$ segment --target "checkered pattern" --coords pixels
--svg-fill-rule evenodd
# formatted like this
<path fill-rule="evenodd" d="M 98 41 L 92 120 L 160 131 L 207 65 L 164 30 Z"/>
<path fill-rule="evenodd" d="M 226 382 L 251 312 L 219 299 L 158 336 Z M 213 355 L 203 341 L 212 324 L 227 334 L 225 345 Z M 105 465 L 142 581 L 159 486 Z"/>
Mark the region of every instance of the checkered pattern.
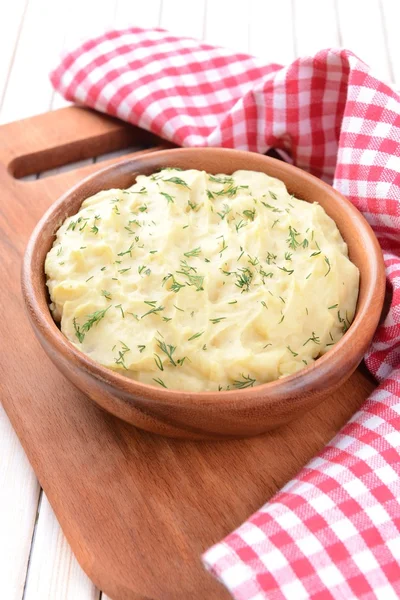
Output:
<path fill-rule="evenodd" d="M 111 32 L 87 42 L 66 55 L 51 76 L 54 86 L 67 97 L 150 130 L 182 146 L 227 146 L 264 153 L 271 146 L 288 152 L 297 165 L 332 183 L 364 213 L 379 239 L 384 252 L 388 288 L 392 293 L 391 307 L 366 356 L 366 364 L 381 384 L 345 428 L 291 482 L 242 526 L 203 555 L 204 564 L 224 583 L 236 600 L 291 599 L 369 599 L 394 600 L 400 597 L 400 454 L 400 96 L 374 76 L 363 62 L 347 50 L 325 50 L 314 56 L 299 59 L 286 68 L 263 64 L 255 58 L 212 47 L 190 39 L 179 39 L 163 31 L 135 29 Z"/>

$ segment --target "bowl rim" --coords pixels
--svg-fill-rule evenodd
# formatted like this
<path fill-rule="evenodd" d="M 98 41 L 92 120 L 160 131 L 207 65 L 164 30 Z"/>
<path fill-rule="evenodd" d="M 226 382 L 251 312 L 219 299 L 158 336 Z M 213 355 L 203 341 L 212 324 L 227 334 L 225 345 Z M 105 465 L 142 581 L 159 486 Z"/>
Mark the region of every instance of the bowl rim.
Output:
<path fill-rule="evenodd" d="M 385 270 L 381 249 L 372 229 L 364 217 L 350 201 L 325 182 L 299 168 L 279 160 L 258 153 L 224 148 L 203 148 L 181 148 L 142 153 L 98 170 L 78 182 L 53 202 L 34 228 L 25 251 L 22 266 L 22 291 L 29 318 L 35 325 L 35 332 L 68 361 L 75 360 L 83 370 L 102 383 L 120 390 L 127 396 L 145 398 L 154 402 L 161 402 L 187 406 L 191 404 L 207 406 L 217 404 L 220 410 L 226 408 L 233 409 L 239 400 L 242 410 L 246 401 L 254 409 L 258 404 L 273 403 L 276 399 L 289 398 L 300 390 L 305 393 L 313 391 L 324 380 L 330 381 L 340 365 L 350 360 L 355 348 L 364 355 L 380 318 L 385 289 Z M 130 167 L 134 175 L 151 159 L 165 159 L 166 166 L 179 159 L 181 154 L 196 153 L 232 153 L 244 163 L 249 154 L 262 158 L 266 166 L 272 165 L 283 173 L 290 174 L 319 188 L 322 192 L 327 191 L 353 223 L 353 228 L 362 230 L 369 254 L 369 260 L 363 268 L 369 270 L 371 279 L 361 309 L 357 307 L 355 317 L 347 332 L 331 349 L 313 363 L 293 374 L 274 381 L 243 389 L 225 391 L 192 391 L 164 388 L 130 379 L 98 363 L 73 345 L 61 331 L 51 316 L 50 309 L 45 314 L 40 305 L 40 296 L 46 293 L 46 285 L 39 294 L 34 290 L 42 275 L 35 263 L 35 255 L 41 243 L 42 233 L 46 225 L 72 195 L 78 193 L 82 187 L 102 176 L 106 176 L 122 166 Z M 44 269 L 44 264 L 39 264 L 40 269 Z M 363 343 L 361 338 L 369 341 Z"/>

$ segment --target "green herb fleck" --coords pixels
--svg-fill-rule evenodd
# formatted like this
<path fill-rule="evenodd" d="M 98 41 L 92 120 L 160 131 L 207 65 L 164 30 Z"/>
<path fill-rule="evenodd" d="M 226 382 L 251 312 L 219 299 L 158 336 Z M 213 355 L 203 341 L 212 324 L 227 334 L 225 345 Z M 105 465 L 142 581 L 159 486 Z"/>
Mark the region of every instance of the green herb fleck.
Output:
<path fill-rule="evenodd" d="M 242 380 L 235 380 L 232 385 L 237 389 L 245 389 L 243 388 L 253 387 L 256 380 L 252 378 L 248 375 L 246 376 L 243 374 L 241 374 Z"/>
<path fill-rule="evenodd" d="M 294 352 L 290 347 L 291 346 L 287 346 L 287 348 L 295 358 L 296 357 L 298 356 L 298 353 Z"/>
<path fill-rule="evenodd" d="M 224 184 L 233 183 L 233 179 L 231 176 L 219 177 L 211 175 L 209 175 L 209 180 L 216 183 Z"/>
<path fill-rule="evenodd" d="M 246 226 L 246 222 L 245 222 L 242 220 L 240 220 L 239 223 L 235 223 L 236 232 L 238 233 L 241 228 Z"/>
<path fill-rule="evenodd" d="M 185 253 L 184 252 L 184 256 L 189 257 L 196 257 L 200 255 L 201 251 L 201 247 L 198 247 L 194 249 Z"/>
<path fill-rule="evenodd" d="M 174 197 L 165 192 L 160 192 L 160 194 L 166 198 L 168 203 L 174 203 Z"/>
<path fill-rule="evenodd" d="M 324 260 L 328 267 L 328 269 L 324 276 L 326 277 L 329 273 L 331 270 L 331 265 L 328 257 L 326 256 L 325 255 Z"/>
<path fill-rule="evenodd" d="M 251 209 L 247 209 L 243 211 L 243 215 L 247 217 L 249 220 L 254 221 L 256 213 L 256 211 L 255 209 L 249 210 Z"/>
<path fill-rule="evenodd" d="M 317 242 L 315 242 L 316 245 L 318 249 L 318 251 L 314 252 L 310 255 L 310 257 L 319 256 L 317 255 L 321 254 L 321 250 Z"/>
<path fill-rule="evenodd" d="M 163 341 L 157 339 L 159 349 L 164 353 L 166 354 L 169 359 L 170 363 L 174 366 L 176 366 L 176 363 L 174 359 L 173 360 L 173 355 L 176 349 L 176 347 L 171 345 L 168 345 Z"/>
<path fill-rule="evenodd" d="M 94 325 L 99 323 L 104 317 L 107 311 L 109 310 L 110 306 L 103 310 L 99 310 L 87 315 L 87 321 L 80 327 L 77 323 L 75 318 L 73 319 L 73 323 L 75 331 L 76 336 L 81 344 L 84 339 L 85 335 Z"/>
<path fill-rule="evenodd" d="M 188 189 L 190 189 L 190 188 L 185 181 L 180 178 L 176 177 L 172 177 L 168 179 L 163 179 L 164 182 L 172 183 L 176 185 L 179 185 Z"/>
<path fill-rule="evenodd" d="M 279 213 L 283 212 L 279 209 L 263 201 L 260 202 L 267 208 L 271 210 L 275 213 Z"/>
<path fill-rule="evenodd" d="M 201 336 L 204 332 L 204 331 L 200 332 L 199 332 L 195 334 L 188 339 L 188 341 L 191 341 Z"/>
<path fill-rule="evenodd" d="M 295 229 L 290 226 L 289 227 L 289 236 L 286 240 L 289 246 L 292 250 L 296 250 L 297 248 L 300 244 L 296 239 L 299 234 L 300 233 Z"/>
<path fill-rule="evenodd" d="M 155 362 L 157 367 L 162 371 L 164 370 L 163 364 L 161 359 L 158 354 L 154 354 L 154 360 Z"/>
<path fill-rule="evenodd" d="M 142 319 L 146 316 L 150 314 L 155 314 L 163 310 L 164 310 L 165 307 L 160 305 L 157 308 L 155 300 L 154 302 L 144 301 L 144 302 L 150 306 L 151 306 L 151 309 L 142 315 L 141 318 Z"/>
<path fill-rule="evenodd" d="M 292 269 L 293 270 L 288 269 L 285 267 L 280 267 L 278 266 L 279 269 L 289 274 L 289 275 L 293 274 L 294 270 Z"/>
<path fill-rule="evenodd" d="M 316 336 L 314 332 L 312 332 L 312 336 L 307 339 L 303 345 L 304 347 L 309 342 L 311 341 L 315 343 L 316 344 L 320 344 L 320 340 L 319 337 Z"/>
<path fill-rule="evenodd" d="M 234 284 L 238 287 L 242 289 L 242 293 L 249 290 L 250 285 L 253 278 L 253 273 L 246 266 L 245 268 L 239 269 L 235 274 L 237 278 L 237 282 Z"/>
<path fill-rule="evenodd" d="M 118 256 L 123 256 L 127 254 L 130 254 L 128 255 L 132 256 L 132 251 L 134 244 L 135 243 L 132 243 L 129 248 L 125 251 L 118 253 Z"/>
<path fill-rule="evenodd" d="M 127 368 L 125 362 L 125 358 L 126 353 L 130 351 L 130 348 L 124 343 L 120 341 L 122 348 L 123 349 L 118 352 L 118 358 L 114 359 L 116 364 L 120 364 L 123 368 L 127 370 Z"/>

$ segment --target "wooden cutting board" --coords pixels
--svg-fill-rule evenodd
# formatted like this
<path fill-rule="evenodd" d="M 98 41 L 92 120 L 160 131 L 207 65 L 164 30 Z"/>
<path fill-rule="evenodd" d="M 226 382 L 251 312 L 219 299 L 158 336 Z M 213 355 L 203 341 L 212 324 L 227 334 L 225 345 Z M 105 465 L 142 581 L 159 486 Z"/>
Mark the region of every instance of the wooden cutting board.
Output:
<path fill-rule="evenodd" d="M 129 146 L 147 146 L 151 152 L 161 141 L 145 132 L 81 108 L 68 108 L 0 127 L 0 304 L 1 308 L 0 331 L 1 348 L 0 377 L 1 400 L 78 560 L 91 579 L 114 600 L 219 600 L 230 596 L 203 568 L 200 559 L 201 553 L 236 527 L 271 497 L 316 453 L 354 413 L 375 385 L 360 368 L 341 389 L 304 417 L 274 432 L 252 439 L 223 442 L 201 442 L 179 441 L 155 436 L 136 429 L 103 412 L 70 384 L 53 366 L 33 336 L 25 314 L 21 296 L 19 275 L 21 258 L 30 233 L 45 209 L 65 190 L 83 177 L 109 163 L 95 164 L 36 181 L 25 182 L 15 178 Z"/>

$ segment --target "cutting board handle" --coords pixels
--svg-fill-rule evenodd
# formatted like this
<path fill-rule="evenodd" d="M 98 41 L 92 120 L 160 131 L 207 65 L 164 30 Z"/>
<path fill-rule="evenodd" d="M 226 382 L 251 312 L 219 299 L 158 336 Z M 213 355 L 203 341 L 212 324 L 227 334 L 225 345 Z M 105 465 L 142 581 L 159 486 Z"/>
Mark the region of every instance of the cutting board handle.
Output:
<path fill-rule="evenodd" d="M 131 146 L 149 147 L 161 142 L 154 135 L 116 119 L 86 108 L 72 106 L 1 126 L 0 131 L 0 161 L 6 168 L 9 174 L 16 179 L 49 170 L 70 163 L 75 162 Z"/>

